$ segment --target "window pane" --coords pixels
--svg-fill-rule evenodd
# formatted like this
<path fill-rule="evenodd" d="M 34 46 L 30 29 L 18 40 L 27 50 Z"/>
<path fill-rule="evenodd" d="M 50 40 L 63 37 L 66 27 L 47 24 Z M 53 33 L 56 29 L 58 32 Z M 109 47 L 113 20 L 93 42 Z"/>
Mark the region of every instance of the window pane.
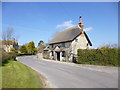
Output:
<path fill-rule="evenodd" d="M 65 43 L 62 43 L 62 47 L 65 47 Z"/>

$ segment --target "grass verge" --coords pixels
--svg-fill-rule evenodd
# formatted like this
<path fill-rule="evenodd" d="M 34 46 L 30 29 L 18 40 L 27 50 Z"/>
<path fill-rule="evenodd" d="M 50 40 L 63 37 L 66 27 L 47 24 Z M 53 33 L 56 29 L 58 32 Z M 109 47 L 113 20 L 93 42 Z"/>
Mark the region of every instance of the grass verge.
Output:
<path fill-rule="evenodd" d="M 42 81 L 40 79 L 39 74 L 30 68 L 21 63 L 17 61 L 15 61 L 9 60 L 8 62 L 3 64 L 2 69 L 2 88 L 42 88 Z"/>

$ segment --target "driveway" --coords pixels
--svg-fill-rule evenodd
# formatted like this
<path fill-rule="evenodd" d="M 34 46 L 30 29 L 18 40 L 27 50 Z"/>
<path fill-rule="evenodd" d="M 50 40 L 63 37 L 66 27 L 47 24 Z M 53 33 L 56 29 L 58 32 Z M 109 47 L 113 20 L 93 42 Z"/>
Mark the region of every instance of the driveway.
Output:
<path fill-rule="evenodd" d="M 63 62 L 52 61 L 48 60 L 39 60 L 34 57 L 36 56 L 28 56 L 26 57 L 18 57 L 17 60 L 22 63 L 30 67 L 35 70 L 39 73 L 45 76 L 50 83 L 51 83 L 53 88 L 118 88 L 118 75 L 117 68 L 112 68 L 110 67 L 108 71 L 107 69 L 109 68 L 104 67 L 104 69 L 98 70 L 96 66 L 91 68 L 83 65 L 79 65 L 67 64 Z"/>

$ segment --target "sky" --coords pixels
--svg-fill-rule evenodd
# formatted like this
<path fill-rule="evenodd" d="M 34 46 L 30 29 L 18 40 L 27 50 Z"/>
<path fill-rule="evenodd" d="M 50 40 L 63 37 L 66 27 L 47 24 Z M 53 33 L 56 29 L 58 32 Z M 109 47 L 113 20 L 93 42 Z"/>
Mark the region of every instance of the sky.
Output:
<path fill-rule="evenodd" d="M 79 22 L 79 16 L 83 16 L 82 17 L 84 23 L 84 27 L 87 34 L 93 45 L 92 48 L 96 48 L 106 44 L 112 43 L 110 44 L 118 43 L 118 3 L 116 2 L 2 2 L 2 31 L 4 31 L 8 29 L 9 28 L 13 28 L 15 33 L 16 38 L 18 39 L 19 45 L 22 45 L 27 43 L 31 41 L 34 41 L 36 46 L 37 46 L 39 41 L 42 40 L 46 43 L 50 40 L 51 40 L 55 33 L 56 32 L 60 30 L 63 30 L 70 27 L 77 25 Z"/>

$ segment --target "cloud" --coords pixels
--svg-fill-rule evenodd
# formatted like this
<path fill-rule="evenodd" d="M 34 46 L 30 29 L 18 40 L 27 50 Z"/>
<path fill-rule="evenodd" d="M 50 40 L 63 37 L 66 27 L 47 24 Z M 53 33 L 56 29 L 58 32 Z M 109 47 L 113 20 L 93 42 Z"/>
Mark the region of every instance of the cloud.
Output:
<path fill-rule="evenodd" d="M 93 29 L 92 27 L 87 27 L 89 28 L 85 28 L 84 31 L 89 31 Z"/>
<path fill-rule="evenodd" d="M 59 24 L 55 27 L 58 28 L 66 27 L 67 28 L 75 26 L 71 23 L 74 21 L 70 20 L 68 21 L 66 21 L 61 24 Z"/>

